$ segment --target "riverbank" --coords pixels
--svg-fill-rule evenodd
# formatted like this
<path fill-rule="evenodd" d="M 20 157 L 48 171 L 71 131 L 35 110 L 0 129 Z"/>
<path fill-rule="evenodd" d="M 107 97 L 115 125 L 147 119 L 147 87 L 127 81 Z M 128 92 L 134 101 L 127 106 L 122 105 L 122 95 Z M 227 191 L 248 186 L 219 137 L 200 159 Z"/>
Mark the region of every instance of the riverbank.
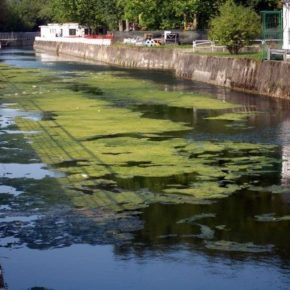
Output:
<path fill-rule="evenodd" d="M 64 54 L 92 60 L 100 61 L 115 65 L 133 68 L 156 69 L 173 70 L 177 77 L 195 80 L 215 85 L 227 87 L 232 89 L 270 96 L 277 98 L 290 99 L 290 63 L 273 61 L 260 61 L 248 59 L 242 59 L 197 55 L 191 53 L 173 49 L 167 50 L 138 47 L 99 46 L 80 43 L 69 43 L 38 40 L 34 44 L 35 50 L 46 50 L 60 55 Z"/>

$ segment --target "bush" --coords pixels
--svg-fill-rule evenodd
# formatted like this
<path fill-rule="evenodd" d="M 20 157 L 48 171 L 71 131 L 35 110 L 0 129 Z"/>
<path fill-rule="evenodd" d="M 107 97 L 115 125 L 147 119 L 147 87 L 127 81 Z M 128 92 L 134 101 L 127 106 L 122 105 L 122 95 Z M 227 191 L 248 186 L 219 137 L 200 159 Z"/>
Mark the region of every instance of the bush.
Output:
<path fill-rule="evenodd" d="M 251 8 L 247 8 L 243 6 L 235 4 L 233 0 L 229 0 L 220 8 L 220 15 L 213 19 L 210 24 L 209 38 L 217 43 L 221 45 L 225 45 L 231 54 L 238 54 L 241 48 L 249 44 L 251 40 L 255 39 L 260 34 L 261 28 L 261 23 L 260 18 Z"/>

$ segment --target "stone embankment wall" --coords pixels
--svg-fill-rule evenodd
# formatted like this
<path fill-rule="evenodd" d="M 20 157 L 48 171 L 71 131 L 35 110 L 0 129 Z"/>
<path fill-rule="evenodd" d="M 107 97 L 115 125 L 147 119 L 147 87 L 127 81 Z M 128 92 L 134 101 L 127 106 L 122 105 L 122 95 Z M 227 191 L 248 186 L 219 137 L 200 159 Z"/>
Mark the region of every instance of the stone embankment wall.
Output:
<path fill-rule="evenodd" d="M 39 49 L 49 51 L 60 55 L 64 54 L 92 60 L 102 61 L 110 64 L 133 68 L 160 69 L 173 70 L 178 77 L 199 81 L 230 88 L 279 98 L 290 99 L 290 63 L 286 62 L 268 61 L 263 62 L 247 59 L 241 59 L 217 57 L 196 55 L 172 49 L 156 49 L 140 47 L 123 47 L 111 46 L 107 47 L 84 44 L 73 44 L 58 42 L 40 41 L 36 41 L 34 45 L 35 49 Z"/>

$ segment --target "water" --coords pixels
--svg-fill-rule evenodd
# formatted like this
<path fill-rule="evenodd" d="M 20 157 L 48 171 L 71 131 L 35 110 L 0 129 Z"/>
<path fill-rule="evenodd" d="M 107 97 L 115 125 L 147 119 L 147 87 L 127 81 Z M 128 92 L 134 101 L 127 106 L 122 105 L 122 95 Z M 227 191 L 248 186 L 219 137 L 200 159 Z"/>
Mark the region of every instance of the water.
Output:
<path fill-rule="evenodd" d="M 80 63 L 72 59 L 61 60 L 50 55 L 35 53 L 29 50 L 2 50 L 0 56 L 1 62 L 28 68 L 48 68 L 66 77 L 79 72 L 112 71 L 142 80 L 151 80 L 168 91 L 182 90 L 213 94 L 219 99 L 241 104 L 243 109 L 262 112 L 249 118 L 245 124 L 233 126 L 218 125 L 203 118 L 217 115 L 216 111 L 197 110 L 138 103 L 131 100 L 111 100 L 116 107 L 130 107 L 132 111 L 139 112 L 150 118 L 190 124 L 193 129 L 177 132 L 169 132 L 156 136 L 151 136 L 152 140 L 164 140 L 179 137 L 193 142 L 199 140 L 234 141 L 278 145 L 278 161 L 273 172 L 256 177 L 257 186 L 277 186 L 281 192 L 275 193 L 274 187 L 269 191 L 243 189 L 224 199 L 204 204 L 177 204 L 155 203 L 134 213 L 125 211 L 116 218 L 103 209 L 96 209 L 92 218 L 85 207 L 79 211 L 71 207 L 70 202 L 62 193 L 63 189 L 59 181 L 64 176 L 52 168 L 48 168 L 31 149 L 28 136 L 15 126 L 15 118 L 23 117 L 28 120 L 53 119 L 53 114 L 44 115 L 38 112 L 22 112 L 4 103 L 0 108 L 0 174 L 0 262 L 5 271 L 4 276 L 9 290 L 25 290 L 33 288 L 62 290 L 161 289 L 282 289 L 290 289 L 290 246 L 289 221 L 260 223 L 255 216 L 272 213 L 277 217 L 285 217 L 290 214 L 289 167 L 290 142 L 289 129 L 290 124 L 289 103 L 264 97 L 249 95 L 194 82 L 175 79 L 171 73 L 120 69 L 97 63 Z M 167 177 L 122 179 L 117 180 L 118 186 L 133 190 L 158 191 L 167 184 L 186 184 L 193 176 L 180 175 Z M 60 163 L 60 167 L 78 166 L 88 160 L 72 160 L 66 163 Z M 113 184 L 100 184 L 104 188 L 110 187 L 118 193 L 118 188 Z M 191 217 L 196 221 L 188 223 L 183 221 Z M 97 222 L 107 216 L 107 222 Z M 231 241 L 225 244 L 220 241 Z"/>

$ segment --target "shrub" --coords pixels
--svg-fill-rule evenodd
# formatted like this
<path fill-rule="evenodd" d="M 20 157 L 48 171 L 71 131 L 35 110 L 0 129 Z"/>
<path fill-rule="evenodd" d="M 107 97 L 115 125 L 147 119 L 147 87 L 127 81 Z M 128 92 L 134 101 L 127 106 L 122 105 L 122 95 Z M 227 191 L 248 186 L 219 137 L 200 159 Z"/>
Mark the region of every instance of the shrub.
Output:
<path fill-rule="evenodd" d="M 261 24 L 260 17 L 250 8 L 245 7 L 240 5 L 236 5 L 233 0 L 228 0 L 225 4 L 221 6 L 220 15 L 213 19 L 210 24 L 209 38 L 217 43 L 221 45 L 225 45 L 231 54 L 238 54 L 241 48 L 249 44 L 251 40 L 255 39 L 260 33 L 261 29 Z"/>

